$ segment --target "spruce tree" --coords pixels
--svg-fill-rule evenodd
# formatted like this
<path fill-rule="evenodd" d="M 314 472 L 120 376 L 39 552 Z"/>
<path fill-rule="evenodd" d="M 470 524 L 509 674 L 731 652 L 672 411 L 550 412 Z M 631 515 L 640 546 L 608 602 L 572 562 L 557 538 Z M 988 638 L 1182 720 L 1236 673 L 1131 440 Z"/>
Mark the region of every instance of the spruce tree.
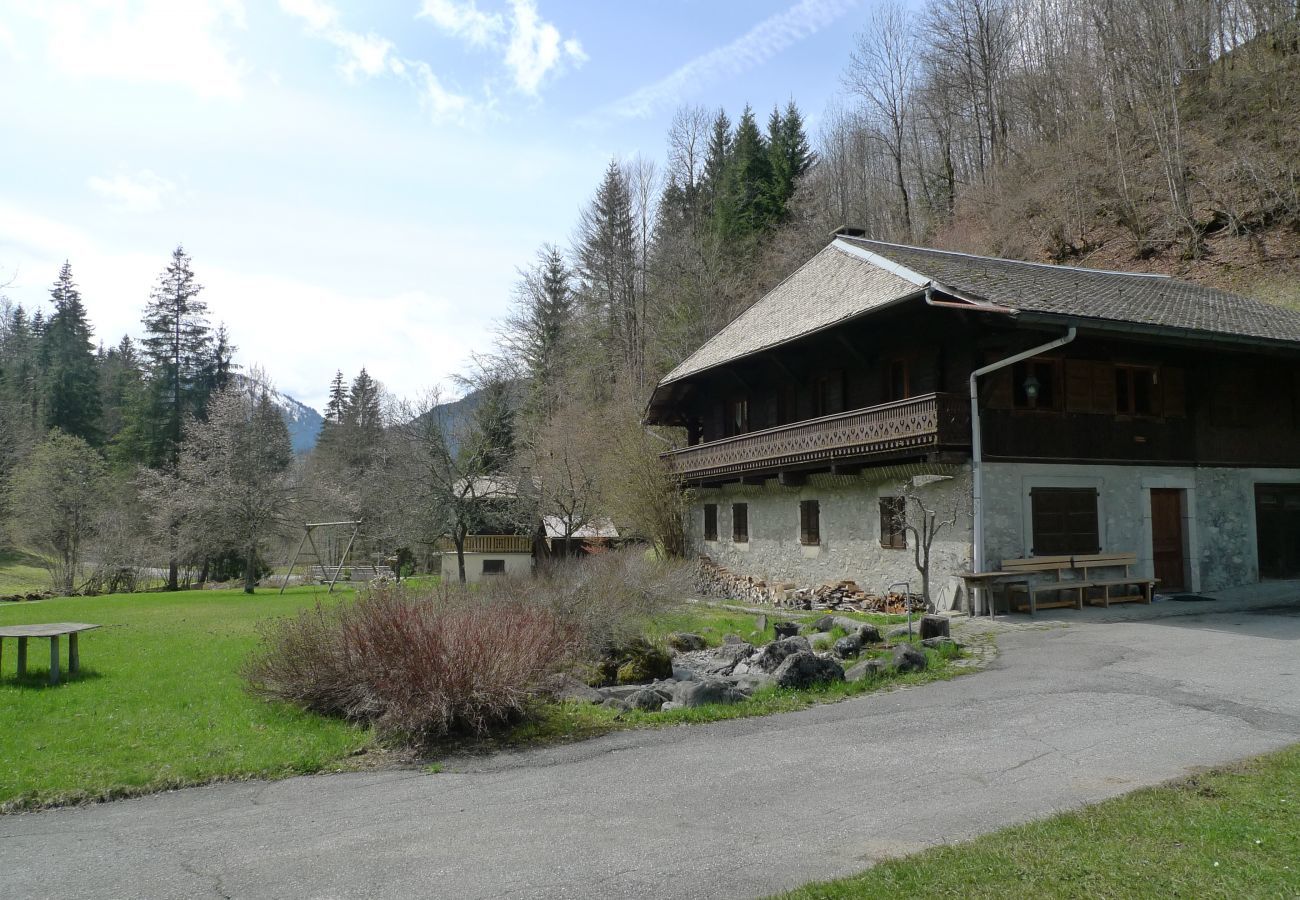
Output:
<path fill-rule="evenodd" d="M 717 200 L 722 189 L 724 174 L 730 162 L 734 143 L 730 120 L 723 109 L 719 109 L 714 120 L 702 173 L 699 195 L 702 217 L 707 220 L 712 218 Z"/>
<path fill-rule="evenodd" d="M 341 434 L 343 454 L 351 470 L 355 473 L 365 472 L 371 464 L 383 438 L 383 423 L 380 386 L 363 367 L 352 383 L 347 401 L 347 409 Z"/>
<path fill-rule="evenodd" d="M 143 319 L 145 336 L 141 342 L 142 355 L 147 364 L 150 386 L 148 425 L 148 465 L 174 465 L 182 442 L 184 421 L 188 415 L 200 416 L 213 385 L 213 340 L 207 320 L 207 306 L 199 297 L 202 287 L 195 278 L 189 257 L 179 245 L 152 292 Z"/>
<path fill-rule="evenodd" d="M 732 243 L 740 243 L 765 230 L 775 220 L 771 202 L 771 192 L 773 175 L 768 146 L 758 126 L 752 109 L 747 105 L 737 125 L 731 157 L 723 172 L 721 188 L 716 197 L 714 208 L 715 230 L 723 240 Z"/>
<path fill-rule="evenodd" d="M 44 365 L 45 425 L 81 438 L 92 445 L 99 442 L 100 403 L 98 377 L 92 331 L 78 290 L 73 279 L 70 265 L 66 260 L 50 292 L 55 309 L 44 327 L 41 339 Z"/>
<path fill-rule="evenodd" d="M 510 395 L 510 384 L 503 378 L 492 378 L 482 387 L 480 401 L 474 413 L 472 440 L 466 451 L 472 455 L 473 462 L 467 465 L 467 469 L 488 474 L 505 472 L 515 456 L 515 417 Z"/>
<path fill-rule="evenodd" d="M 340 368 L 331 381 L 329 392 L 329 400 L 327 404 L 324 418 L 326 423 L 337 425 L 342 424 L 348 409 L 348 403 L 347 388 L 343 374 Z"/>
<path fill-rule="evenodd" d="M 783 221 L 788 216 L 788 206 L 800 178 L 806 173 L 813 163 L 814 155 L 809 147 L 802 116 L 792 99 L 788 104 L 783 115 L 775 106 L 769 119 L 768 138 L 772 175 L 769 203 L 775 222 Z"/>

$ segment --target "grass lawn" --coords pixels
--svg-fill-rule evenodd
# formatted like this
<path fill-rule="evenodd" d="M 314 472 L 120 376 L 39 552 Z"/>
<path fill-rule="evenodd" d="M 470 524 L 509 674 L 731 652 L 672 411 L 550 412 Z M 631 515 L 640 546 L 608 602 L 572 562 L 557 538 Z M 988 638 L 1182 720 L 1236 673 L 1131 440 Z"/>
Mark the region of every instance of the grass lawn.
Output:
<path fill-rule="evenodd" d="M 20 551 L 11 549 L 0 551 L 0 596 L 48 590 L 51 586 L 50 573 L 42 566 L 40 557 Z"/>
<path fill-rule="evenodd" d="M 27 680 L 16 682 L 16 641 L 6 638 L 0 691 L 0 809 L 118 796 L 217 779 L 315 772 L 336 767 L 373 742 L 370 731 L 260 700 L 244 693 L 239 669 L 256 643 L 256 622 L 289 613 L 315 600 L 317 588 L 294 588 L 281 597 L 270 591 L 250 597 L 236 591 L 198 591 L 121 595 L 0 604 L 0 625 L 81 620 L 106 626 L 81 636 L 82 673 L 55 688 L 47 687 L 48 640 L 30 639 Z"/>
<path fill-rule="evenodd" d="M 1300 897 L 1300 750 L 1299 746 L 1234 767 L 1198 776 L 1179 783 L 1144 790 L 1037 823 L 1005 829 L 970 842 L 880 864 L 862 875 L 806 887 L 783 896 L 788 900 L 829 900 L 833 898 L 970 897 L 979 898 Z"/>

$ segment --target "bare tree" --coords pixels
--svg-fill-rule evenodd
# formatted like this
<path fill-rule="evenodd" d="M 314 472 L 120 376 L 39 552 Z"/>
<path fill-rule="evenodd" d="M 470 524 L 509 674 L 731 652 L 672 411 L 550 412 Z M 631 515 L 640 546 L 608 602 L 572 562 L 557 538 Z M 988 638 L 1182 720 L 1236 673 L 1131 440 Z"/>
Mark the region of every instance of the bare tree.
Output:
<path fill-rule="evenodd" d="M 83 549 L 94 533 L 103 500 L 106 483 L 105 467 L 99 455 L 82 439 L 54 430 L 40 443 L 14 474 L 8 496 L 10 530 L 16 543 L 42 553 L 56 590 L 70 594 L 77 589 L 84 565 Z"/>
<path fill-rule="evenodd" d="M 857 36 L 849 67 L 843 75 L 844 84 L 863 101 L 875 126 L 878 137 L 885 146 L 893 162 L 895 187 L 899 199 L 903 230 L 909 238 L 913 235 L 911 200 L 905 173 L 905 146 L 912 101 L 919 65 L 919 58 L 914 25 L 910 15 L 901 5 L 886 1 L 872 10 L 867 31 Z"/>
<path fill-rule="evenodd" d="M 965 492 L 958 492 L 950 502 L 940 504 L 939 499 L 924 489 L 932 483 L 951 482 L 949 477 L 920 476 L 906 481 L 898 497 L 898 503 L 893 512 L 893 526 L 907 535 L 908 546 L 912 549 L 914 566 L 921 578 L 921 593 L 928 609 L 933 609 L 931 590 L 931 560 L 933 546 L 938 536 L 971 515 Z"/>

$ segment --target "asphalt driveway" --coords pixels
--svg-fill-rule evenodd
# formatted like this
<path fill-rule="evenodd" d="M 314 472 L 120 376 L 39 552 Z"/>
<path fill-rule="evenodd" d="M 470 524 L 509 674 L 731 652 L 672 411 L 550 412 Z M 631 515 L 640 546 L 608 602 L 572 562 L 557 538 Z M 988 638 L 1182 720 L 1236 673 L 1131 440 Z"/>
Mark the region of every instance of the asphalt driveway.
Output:
<path fill-rule="evenodd" d="M 988 671 L 955 680 L 767 718 L 615 735 L 577 745 L 488 758 L 437 775 L 408 771 L 330 776 L 207 787 L 91 807 L 0 818 L 0 896 L 17 897 L 452 897 L 751 897 L 862 869 L 880 858 L 964 838 L 1300 741 L 1300 607 L 1292 607 L 1128 622 L 1007 630 L 999 636 L 1001 655 Z"/>

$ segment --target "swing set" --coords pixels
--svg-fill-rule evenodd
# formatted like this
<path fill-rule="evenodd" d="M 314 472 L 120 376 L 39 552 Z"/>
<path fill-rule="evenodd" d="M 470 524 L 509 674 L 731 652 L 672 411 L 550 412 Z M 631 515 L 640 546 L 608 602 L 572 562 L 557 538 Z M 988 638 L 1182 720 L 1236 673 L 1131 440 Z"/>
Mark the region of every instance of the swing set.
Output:
<path fill-rule="evenodd" d="M 282 596 L 305 545 L 310 544 L 312 553 L 316 559 L 316 563 L 312 568 L 319 570 L 322 579 L 329 578 L 327 593 L 331 593 L 346 564 L 364 520 L 355 520 L 304 524 L 303 536 L 289 563 L 280 591 Z M 335 562 L 336 538 L 346 528 L 352 529 L 346 544 Z M 322 555 L 313 535 L 316 529 L 330 529 L 324 532 L 326 555 Z M 376 565 L 374 575 L 380 574 Z"/>

